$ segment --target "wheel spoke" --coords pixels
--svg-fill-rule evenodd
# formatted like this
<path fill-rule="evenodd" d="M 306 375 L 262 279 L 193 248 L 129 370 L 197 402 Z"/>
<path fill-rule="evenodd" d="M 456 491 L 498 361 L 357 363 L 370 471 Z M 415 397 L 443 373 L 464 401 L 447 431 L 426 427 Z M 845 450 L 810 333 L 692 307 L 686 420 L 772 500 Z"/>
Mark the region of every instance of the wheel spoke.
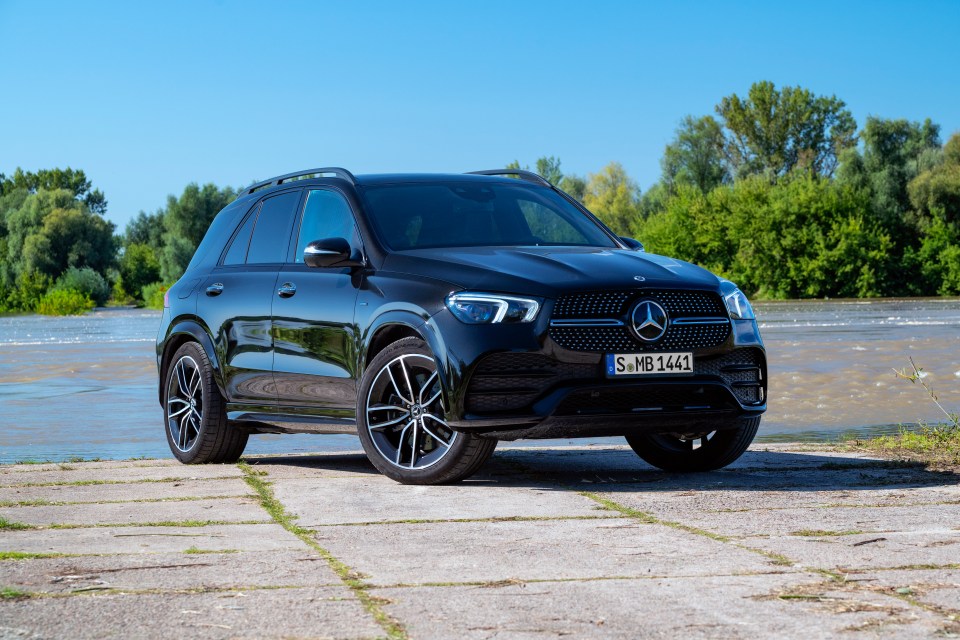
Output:
<path fill-rule="evenodd" d="M 193 376 L 191 376 L 190 385 L 190 393 L 191 397 L 195 395 L 200 387 L 201 379 L 199 369 L 193 369 Z"/>
<path fill-rule="evenodd" d="M 399 361 L 399 363 L 405 379 L 407 387 L 410 393 L 410 402 L 413 403 L 416 395 L 412 386 L 406 365 L 405 366 L 405 361 L 402 357 Z"/>
<path fill-rule="evenodd" d="M 169 418 L 174 418 L 182 414 L 191 410 L 191 407 L 188 405 L 174 413 L 170 413 L 168 417 Z"/>
<path fill-rule="evenodd" d="M 375 411 L 393 410 L 400 411 L 407 411 L 407 409 L 403 407 L 394 405 L 377 405 L 379 406 L 369 407 L 367 409 L 368 414 Z"/>
<path fill-rule="evenodd" d="M 186 425 L 190 417 L 190 413 L 184 415 L 180 422 L 180 429 L 179 434 L 178 443 L 181 449 L 185 449 L 187 442 L 187 436 Z"/>
<path fill-rule="evenodd" d="M 430 435 L 437 443 L 443 446 L 448 449 L 452 445 L 445 441 L 428 428 L 425 421 L 421 419 L 421 426 L 426 434 Z"/>
<path fill-rule="evenodd" d="M 397 396 L 402 400 L 406 401 L 412 404 L 412 398 L 407 398 L 401 393 L 390 367 L 389 363 L 386 367 L 386 370 Z"/>
<path fill-rule="evenodd" d="M 409 420 L 410 416 L 409 413 L 407 413 L 399 418 L 398 418 L 382 423 L 378 423 L 374 425 L 370 425 L 370 429 L 374 431 L 381 431 L 386 428 L 400 423 L 405 420 Z"/>
<path fill-rule="evenodd" d="M 430 413 L 424 413 L 423 416 L 425 418 L 429 418 L 434 421 L 449 429 L 450 429 L 449 425 L 445 421 Z"/>
<path fill-rule="evenodd" d="M 413 425 L 413 432 L 411 440 L 411 456 L 409 466 L 412 469 L 416 463 L 418 450 L 418 427 L 419 421 L 414 420 Z"/>
<path fill-rule="evenodd" d="M 424 402 L 423 398 L 423 394 L 426 390 L 430 388 L 432 381 L 437 378 L 439 372 L 435 370 L 425 381 L 421 387 L 418 396 L 418 402 L 422 405 L 429 406 L 436 397 L 436 396 L 428 402 Z"/>
<path fill-rule="evenodd" d="M 421 406 L 428 407 L 434 403 L 440 396 L 442 392 L 442 389 L 438 389 L 437 392 L 426 401 L 421 402 Z"/>
<path fill-rule="evenodd" d="M 404 437 L 411 424 L 414 424 L 415 421 L 411 420 L 404 427 L 401 431 L 396 452 L 395 463 L 396 465 L 400 466 L 400 461 L 402 453 Z"/>
<path fill-rule="evenodd" d="M 178 386 L 181 394 L 185 397 L 190 397 L 190 394 L 188 390 L 189 386 L 186 381 L 186 373 L 184 370 L 183 361 L 182 359 L 177 363 L 175 372 L 176 372 Z"/>

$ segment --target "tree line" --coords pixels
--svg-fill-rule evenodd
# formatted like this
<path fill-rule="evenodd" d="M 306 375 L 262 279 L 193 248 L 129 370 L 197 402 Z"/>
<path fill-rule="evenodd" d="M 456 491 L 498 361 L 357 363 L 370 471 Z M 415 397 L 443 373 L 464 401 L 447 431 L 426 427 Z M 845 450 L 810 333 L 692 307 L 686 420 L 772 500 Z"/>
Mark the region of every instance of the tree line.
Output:
<path fill-rule="evenodd" d="M 868 117 L 860 130 L 844 102 L 835 96 L 820 96 L 800 87 L 776 88 L 772 82 L 757 82 L 742 97 L 736 94 L 720 99 L 713 114 L 684 117 L 662 156 L 660 180 L 644 193 L 616 161 L 585 177 L 564 174 L 556 157 L 541 157 L 534 169 L 575 196 L 619 234 L 639 238 L 650 251 L 694 262 L 737 282 L 747 293 L 763 298 L 924 296 L 960 294 L 960 131 L 942 143 L 939 126 L 928 119 L 922 122 Z"/>
<path fill-rule="evenodd" d="M 685 116 L 662 154 L 660 180 L 644 193 L 617 161 L 585 177 L 563 173 L 558 157 L 539 157 L 532 169 L 579 200 L 618 233 L 639 238 L 648 250 L 697 263 L 734 281 L 752 296 L 771 298 L 960 295 L 960 132 L 943 143 L 939 126 L 928 119 L 922 122 L 868 117 L 860 129 L 843 101 L 835 96 L 821 96 L 801 87 L 776 88 L 772 82 L 757 82 L 745 94 L 722 97 L 712 114 Z M 215 214 L 237 197 L 237 189 L 191 183 L 154 213 L 139 212 L 120 234 L 104 216 L 109 202 L 81 171 L 68 168 L 0 175 L 0 311 L 81 310 L 108 303 L 161 305 L 164 290 L 181 276 Z M 522 168 L 516 160 L 506 168 Z"/>
<path fill-rule="evenodd" d="M 10 178 L 0 173 L 0 312 L 78 313 L 109 302 L 160 307 L 166 289 L 181 276 L 215 214 L 237 197 L 235 188 L 189 184 L 180 196 L 169 196 L 165 207 L 149 214 L 142 211 L 128 223 L 124 232 L 117 234 L 115 225 L 104 217 L 108 203 L 103 193 L 93 186 L 82 170 L 67 168 L 27 172 L 17 169 Z"/>

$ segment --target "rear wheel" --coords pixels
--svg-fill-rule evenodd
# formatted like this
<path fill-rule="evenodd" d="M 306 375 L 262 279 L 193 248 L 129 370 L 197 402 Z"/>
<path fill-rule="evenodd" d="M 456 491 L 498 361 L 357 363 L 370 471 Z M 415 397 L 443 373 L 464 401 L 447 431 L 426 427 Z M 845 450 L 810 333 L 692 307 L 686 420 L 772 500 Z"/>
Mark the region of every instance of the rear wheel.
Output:
<path fill-rule="evenodd" d="M 203 349 L 197 343 L 189 342 L 180 347 L 172 358 L 166 374 L 164 408 L 167 440 L 172 452 L 181 462 L 191 464 L 229 462 L 234 462 L 241 456 L 248 439 L 248 433 L 229 424 L 226 417 L 225 404 L 214 379 L 212 367 Z"/>
<path fill-rule="evenodd" d="M 497 445 L 497 440 L 455 431 L 445 422 L 445 410 L 436 363 L 427 345 L 421 339 L 410 337 L 394 342 L 374 357 L 363 376 L 358 396 L 358 432 L 367 457 L 381 473 L 399 482 L 407 484 L 439 484 L 459 481 L 475 473 L 490 456 Z"/>
<path fill-rule="evenodd" d="M 691 472 L 715 470 L 729 465 L 741 456 L 753 441 L 759 427 L 760 417 L 738 419 L 733 425 L 724 425 L 719 430 L 688 433 L 649 434 L 635 434 L 626 436 L 627 442 L 638 456 L 650 464 L 666 471 L 677 472 Z"/>

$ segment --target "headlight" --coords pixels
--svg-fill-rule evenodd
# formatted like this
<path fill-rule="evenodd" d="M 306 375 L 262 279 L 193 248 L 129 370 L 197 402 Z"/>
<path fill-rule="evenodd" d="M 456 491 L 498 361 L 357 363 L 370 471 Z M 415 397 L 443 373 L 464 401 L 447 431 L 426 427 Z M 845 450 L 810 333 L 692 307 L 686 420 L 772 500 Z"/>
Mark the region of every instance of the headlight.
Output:
<path fill-rule="evenodd" d="M 749 320 L 755 319 L 755 315 L 747 298 L 735 284 L 727 280 L 720 280 L 721 291 L 725 305 L 731 318 Z"/>
<path fill-rule="evenodd" d="M 541 305 L 540 300 L 487 293 L 462 292 L 449 295 L 445 301 L 448 308 L 461 321 L 470 324 L 533 322 Z"/>

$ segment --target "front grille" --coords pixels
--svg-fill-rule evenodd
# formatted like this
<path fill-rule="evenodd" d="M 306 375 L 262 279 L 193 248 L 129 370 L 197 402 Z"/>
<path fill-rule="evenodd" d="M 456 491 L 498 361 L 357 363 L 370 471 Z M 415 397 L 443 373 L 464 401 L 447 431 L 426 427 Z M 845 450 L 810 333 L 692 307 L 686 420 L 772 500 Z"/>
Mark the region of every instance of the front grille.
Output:
<path fill-rule="evenodd" d="M 553 312 L 553 319 L 614 318 L 619 319 L 626 316 L 630 303 L 641 298 L 651 298 L 659 302 L 672 318 L 687 317 L 726 317 L 727 313 L 720 297 L 713 292 L 674 290 L 638 290 L 587 292 L 564 295 L 559 298 Z"/>
<path fill-rule="evenodd" d="M 515 411 L 527 407 L 549 389 L 562 382 L 577 380 L 593 380 L 601 375 L 600 364 L 582 364 L 558 362 L 544 355 L 532 353 L 499 353 L 488 356 L 481 361 L 470 380 L 466 400 L 466 411 L 474 413 L 488 413 L 502 411 Z"/>
<path fill-rule="evenodd" d="M 560 296 L 554 308 L 552 321 L 567 321 L 563 326 L 550 326 L 550 337 L 560 346 L 568 350 L 594 352 L 630 352 L 707 349 L 721 345 L 730 334 L 730 323 L 725 320 L 727 314 L 721 298 L 714 292 L 673 290 L 632 290 L 618 291 L 585 292 Z M 652 343 L 642 341 L 635 337 L 629 326 L 630 322 L 629 313 L 636 301 L 642 299 L 653 299 L 664 307 L 670 320 L 666 333 L 660 340 Z M 575 326 L 576 320 L 591 321 L 604 320 L 621 322 L 619 326 Z M 677 320 L 697 320 L 706 318 L 719 320 L 712 324 L 685 324 Z"/>

